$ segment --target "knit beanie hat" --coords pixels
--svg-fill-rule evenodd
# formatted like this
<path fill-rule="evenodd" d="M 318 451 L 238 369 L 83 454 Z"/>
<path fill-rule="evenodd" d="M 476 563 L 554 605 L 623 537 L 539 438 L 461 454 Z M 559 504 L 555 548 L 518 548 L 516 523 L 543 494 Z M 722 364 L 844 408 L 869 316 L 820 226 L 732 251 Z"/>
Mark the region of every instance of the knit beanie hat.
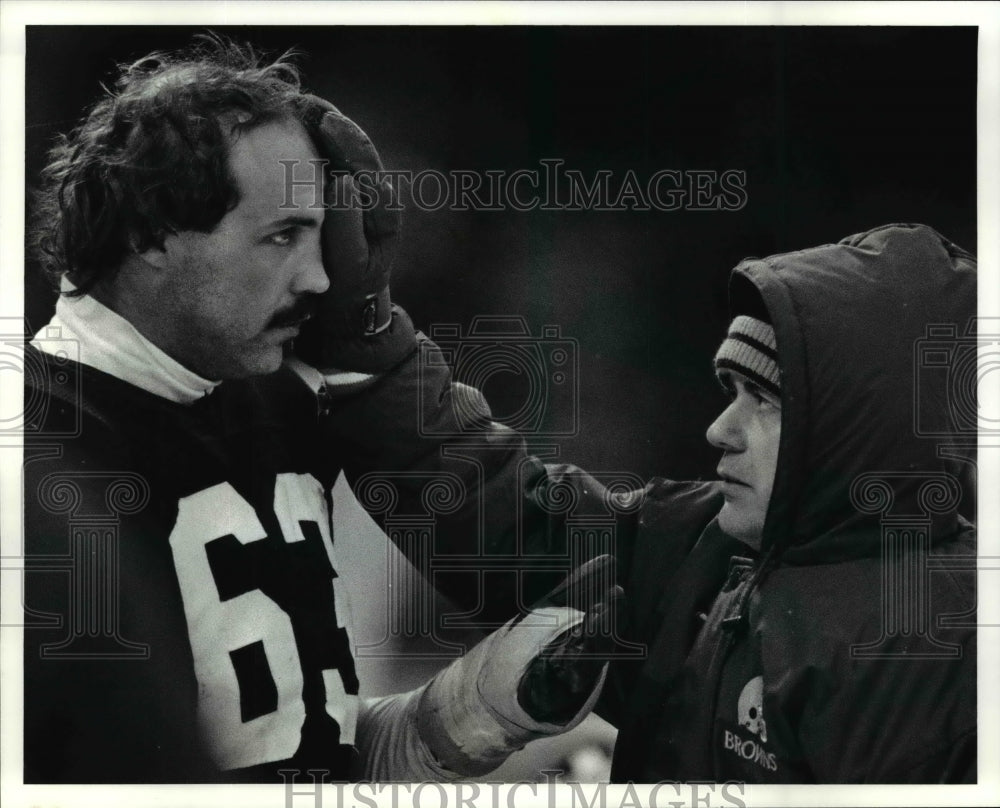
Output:
<path fill-rule="evenodd" d="M 730 325 L 727 335 L 716 355 L 714 360 L 717 373 L 723 369 L 735 371 L 752 380 L 762 388 L 780 397 L 780 380 L 777 362 L 777 349 L 774 329 L 769 323 L 748 315 L 740 315 L 735 317 Z"/>

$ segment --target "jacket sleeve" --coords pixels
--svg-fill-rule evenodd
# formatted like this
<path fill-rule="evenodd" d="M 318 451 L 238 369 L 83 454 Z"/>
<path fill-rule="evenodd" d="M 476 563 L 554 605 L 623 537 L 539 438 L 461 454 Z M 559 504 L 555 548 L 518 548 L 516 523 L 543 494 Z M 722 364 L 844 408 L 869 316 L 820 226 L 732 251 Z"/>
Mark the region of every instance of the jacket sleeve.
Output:
<path fill-rule="evenodd" d="M 489 407 L 480 391 L 455 381 L 437 345 L 419 334 L 417 349 L 411 356 L 360 394 L 335 400 L 322 428 L 326 445 L 339 447 L 344 471 L 358 499 L 414 565 L 429 578 L 437 589 L 482 619 L 483 627 L 496 626 L 551 588 L 573 568 L 600 553 L 611 552 L 621 560 L 634 539 L 643 481 L 627 474 L 601 478 L 571 465 L 544 463 L 545 458 L 529 455 L 523 435 L 493 420 Z"/>

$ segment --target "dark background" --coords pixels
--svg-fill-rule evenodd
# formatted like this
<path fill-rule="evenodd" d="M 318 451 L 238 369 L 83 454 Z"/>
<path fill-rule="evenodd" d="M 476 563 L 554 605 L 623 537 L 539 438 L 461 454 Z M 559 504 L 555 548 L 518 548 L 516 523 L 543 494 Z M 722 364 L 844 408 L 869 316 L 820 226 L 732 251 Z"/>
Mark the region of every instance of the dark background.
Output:
<path fill-rule="evenodd" d="M 549 212 L 406 211 L 403 241 L 394 276 L 394 296 L 426 331 L 435 323 L 468 324 L 480 314 L 523 314 L 535 336 L 548 324 L 578 342 L 580 432 L 562 442 L 562 455 L 589 469 L 678 477 L 711 476 L 716 457 L 702 436 L 723 402 L 711 373 L 711 355 L 726 329 L 726 274 L 742 258 L 821 244 L 890 221 L 923 221 L 975 251 L 976 33 L 975 28 L 483 27 L 217 27 L 214 28 L 277 54 L 297 46 L 307 87 L 332 101 L 362 125 L 378 145 L 387 168 L 419 171 L 539 169 L 539 159 L 558 158 L 587 175 L 609 168 L 618 180 L 630 168 L 643 180 L 659 169 L 746 170 L 747 203 L 741 211 Z M 115 75 L 115 63 L 190 44 L 193 27 L 33 27 L 27 35 L 27 176 L 33 182 L 55 133 L 67 131 Z M 516 411 L 525 397 L 525 378 L 495 373 L 484 386 L 499 415 Z M 53 302 L 28 266 L 26 317 L 32 330 L 44 325 Z"/>

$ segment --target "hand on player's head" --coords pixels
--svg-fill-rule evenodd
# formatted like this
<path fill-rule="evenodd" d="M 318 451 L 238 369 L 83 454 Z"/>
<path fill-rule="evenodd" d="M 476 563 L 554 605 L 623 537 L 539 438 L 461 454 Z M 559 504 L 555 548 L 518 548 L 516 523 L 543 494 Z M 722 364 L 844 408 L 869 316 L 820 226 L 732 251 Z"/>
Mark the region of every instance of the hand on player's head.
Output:
<path fill-rule="evenodd" d="M 409 353 L 414 344 L 414 331 L 406 315 L 392 307 L 389 291 L 390 272 L 401 225 L 393 187 L 386 177 L 377 149 L 361 128 L 329 103 L 314 96 L 303 96 L 301 115 L 331 173 L 327 186 L 327 209 L 322 236 L 324 263 L 331 282 L 329 291 L 321 300 L 318 317 L 306 326 L 296 344 L 297 356 L 320 370 L 345 370 L 377 372 L 387 369 Z"/>

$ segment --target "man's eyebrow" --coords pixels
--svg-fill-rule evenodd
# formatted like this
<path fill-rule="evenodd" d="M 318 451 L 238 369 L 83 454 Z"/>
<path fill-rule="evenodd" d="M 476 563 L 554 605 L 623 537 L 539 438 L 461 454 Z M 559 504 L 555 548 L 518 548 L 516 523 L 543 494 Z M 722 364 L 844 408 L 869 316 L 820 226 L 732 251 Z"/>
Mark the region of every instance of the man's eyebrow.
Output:
<path fill-rule="evenodd" d="M 321 224 L 322 220 L 317 218 L 293 214 L 279 218 L 270 222 L 264 226 L 264 229 L 272 229 L 278 227 L 300 226 L 308 228 L 317 227 Z"/>
<path fill-rule="evenodd" d="M 758 395 L 770 401 L 779 405 L 781 404 L 781 398 L 750 378 L 743 377 L 742 381 L 747 391 L 754 395 Z"/>

